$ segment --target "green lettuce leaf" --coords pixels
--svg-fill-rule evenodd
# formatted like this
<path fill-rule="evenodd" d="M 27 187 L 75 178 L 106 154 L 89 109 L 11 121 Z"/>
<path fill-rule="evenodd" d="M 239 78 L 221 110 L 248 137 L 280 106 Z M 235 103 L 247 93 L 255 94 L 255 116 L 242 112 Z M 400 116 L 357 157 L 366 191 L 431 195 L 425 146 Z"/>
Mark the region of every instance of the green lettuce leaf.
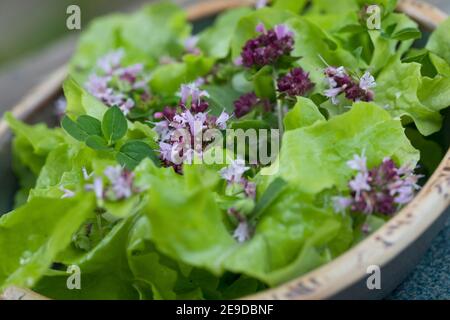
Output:
<path fill-rule="evenodd" d="M 91 95 L 76 82 L 75 79 L 69 77 L 63 84 L 64 94 L 67 101 L 67 105 L 66 114 L 75 119 L 76 118 L 83 115 L 88 115 L 97 119 L 102 120 L 104 114 L 108 108 L 100 101 Z"/>
<path fill-rule="evenodd" d="M 286 131 L 308 126 L 313 124 L 317 121 L 321 121 L 325 120 L 324 116 L 320 112 L 318 108 L 310 99 L 302 97 L 297 97 L 297 102 L 293 108 L 285 115 L 284 120 L 284 126 Z"/>
<path fill-rule="evenodd" d="M 117 224 L 101 241 L 97 246 L 87 253 L 70 259 L 66 258 L 59 262 L 64 263 L 64 265 L 75 265 L 79 267 L 81 272 L 81 290 L 68 290 L 66 283 L 69 274 L 64 271 L 51 270 L 34 286 L 34 290 L 50 298 L 65 299 L 138 299 L 138 292 L 134 286 L 134 279 L 128 264 L 126 250 L 129 233 L 134 221 L 135 217 L 131 216 Z"/>
<path fill-rule="evenodd" d="M 70 75 L 75 78 L 77 82 L 84 83 L 88 77 L 95 69 L 98 59 L 110 52 L 120 48 L 124 50 L 124 64 L 143 63 L 149 69 L 155 66 L 157 60 L 162 56 L 180 56 L 183 51 L 183 44 L 182 40 L 190 34 L 190 27 L 186 20 L 186 14 L 177 6 L 169 2 L 159 2 L 145 7 L 133 14 L 121 15 L 116 14 L 96 19 L 82 35 L 77 49 L 70 63 Z M 161 29 L 162 24 L 166 27 Z"/>
<path fill-rule="evenodd" d="M 199 36 L 198 47 L 204 51 L 208 56 L 220 59 L 227 57 L 229 53 L 232 38 L 235 33 L 237 22 L 243 17 L 252 12 L 252 9 L 243 7 L 231 10 L 225 12 L 218 17 L 214 23 L 214 25 L 206 29 Z"/>
<path fill-rule="evenodd" d="M 197 78 L 206 74 L 210 71 L 215 61 L 213 58 L 202 56 L 204 55 L 196 55 L 188 54 L 183 57 L 183 61 L 175 63 L 160 66 L 155 69 L 150 80 L 150 84 L 152 91 L 169 98 L 179 91 L 181 84 L 190 82 L 196 80 Z"/>
<path fill-rule="evenodd" d="M 86 218 L 93 212 L 94 202 L 92 196 L 84 196 L 70 199 L 35 198 L 23 206 L 5 215 L 0 218 L 0 259 L 2 263 L 0 271 L 0 290 L 10 285 L 32 287 L 41 277 L 54 260 L 57 254 L 63 250 L 69 245 L 72 235 Z"/>
<path fill-rule="evenodd" d="M 448 19 L 441 23 L 435 31 L 431 35 L 426 46 L 426 48 L 447 61 L 448 64 L 450 64 L 450 35 L 448 31 L 450 28 L 450 17 Z"/>
<path fill-rule="evenodd" d="M 288 19 L 296 17 L 295 13 L 284 10 L 280 10 L 272 8 L 263 8 L 245 16 L 240 19 L 237 25 L 237 30 L 240 31 L 235 33 L 232 39 L 231 45 L 232 49 L 232 59 L 239 57 L 242 49 L 246 42 L 248 40 L 257 36 L 258 34 L 255 29 L 259 23 L 263 23 L 267 28 L 271 28 L 278 24 L 285 23 Z"/>
<path fill-rule="evenodd" d="M 377 78 L 377 86 L 375 89 L 375 100 L 379 105 L 384 106 L 393 117 L 399 118 L 403 116 L 409 116 L 415 123 L 420 132 L 424 135 L 429 135 L 440 130 L 442 118 L 438 111 L 443 107 L 442 103 L 447 98 L 443 97 L 438 97 L 429 104 L 425 104 L 418 98 L 419 93 L 426 103 L 427 97 L 433 88 L 428 85 L 429 80 L 422 80 L 421 71 L 421 65 L 417 63 L 402 63 L 398 60 L 386 66 Z"/>
<path fill-rule="evenodd" d="M 94 69 L 99 58 L 113 50 L 117 49 L 121 45 L 120 40 L 120 31 L 123 25 L 127 20 L 125 15 L 114 14 L 109 16 L 99 18 L 94 20 L 82 34 L 78 43 L 77 48 L 69 64 L 69 74 L 79 82 L 84 83 L 87 79 L 89 75 Z"/>
<path fill-rule="evenodd" d="M 311 247 L 321 246 L 320 253 L 324 245 L 339 235 L 342 224 L 342 217 L 328 210 L 316 208 L 303 196 L 296 191 L 287 192 L 280 201 L 275 201 L 264 213 L 260 219 L 253 237 L 250 241 L 239 244 L 231 237 L 231 233 L 223 219 L 223 214 L 215 201 L 214 192 L 217 173 L 194 167 L 185 167 L 185 179 L 180 178 L 168 171 L 159 173 L 160 176 L 153 176 L 153 184 L 159 188 L 150 188 L 150 200 L 146 211 L 151 227 L 151 237 L 157 249 L 173 259 L 207 270 L 218 276 L 223 275 L 225 271 L 241 273 L 271 285 L 278 284 L 282 277 L 271 277 L 272 272 L 285 267 L 298 258 L 299 253 L 311 233 L 323 227 L 323 236 L 310 243 Z M 348 237 L 347 245 L 351 242 L 351 237 Z M 179 190 L 175 195 L 171 190 Z M 175 218 L 179 223 L 173 224 Z M 310 270 L 304 267 L 303 272 Z M 342 252 L 341 248 L 334 252 Z M 183 208 L 182 212 L 176 208 Z"/>
<path fill-rule="evenodd" d="M 179 56 L 183 51 L 183 45 L 182 40 L 188 36 L 191 28 L 186 21 L 186 12 L 182 10 L 175 4 L 168 2 L 159 2 L 147 6 L 130 16 L 122 27 L 121 32 L 121 39 L 126 51 L 135 52 L 140 52 L 151 57 L 158 59 L 162 56 Z"/>
<path fill-rule="evenodd" d="M 412 165 L 416 164 L 419 158 L 419 154 L 411 145 L 405 134 L 400 121 L 392 119 L 388 112 L 374 104 L 361 102 L 354 104 L 351 110 L 341 115 L 334 117 L 327 122 L 317 122 L 313 125 L 285 132 L 279 158 L 279 170 L 278 176 L 295 185 L 304 192 L 313 195 L 325 189 L 335 186 L 341 189 L 347 188 L 347 182 L 352 175 L 352 171 L 345 163 L 356 155 L 364 152 L 367 158 L 369 167 L 377 165 L 386 157 L 391 157 L 400 165 L 407 163 Z"/>

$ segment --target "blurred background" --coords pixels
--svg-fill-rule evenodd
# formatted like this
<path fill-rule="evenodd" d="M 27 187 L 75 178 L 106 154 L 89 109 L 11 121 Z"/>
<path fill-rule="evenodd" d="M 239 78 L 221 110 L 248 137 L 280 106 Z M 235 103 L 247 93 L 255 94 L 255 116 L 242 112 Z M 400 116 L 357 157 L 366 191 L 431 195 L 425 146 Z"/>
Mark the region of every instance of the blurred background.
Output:
<path fill-rule="evenodd" d="M 66 10 L 69 5 L 76 4 L 81 8 L 82 31 L 93 17 L 115 11 L 133 11 L 145 3 L 154 2 L 150 0 L 17 0 L 0 0 L 0 115 L 6 110 L 14 106 L 27 91 L 40 82 L 44 76 L 68 60 L 74 49 L 80 31 L 71 31 L 66 28 Z M 428 2 L 438 6 L 444 10 L 450 13 L 450 0 L 428 0 Z M 210 2 L 216 0 L 172 0 L 183 7 L 196 2 Z"/>
<path fill-rule="evenodd" d="M 78 5 L 81 9 L 82 30 L 86 27 L 90 20 L 96 16 L 115 11 L 125 12 L 135 10 L 145 3 L 151 3 L 151 0 L 6 0 L 0 0 L 0 116 L 7 110 L 11 109 L 32 88 L 43 80 L 53 70 L 67 62 L 75 47 L 80 31 L 69 31 L 66 27 L 66 10 L 69 5 L 74 4 Z M 447 221 L 446 227 L 434 241 L 432 246 L 415 270 L 402 285 L 397 288 L 388 299 L 450 299 L 450 221 Z M 450 14 L 450 0 L 423 0 L 437 6 Z M 210 2 L 216 0 L 173 0 L 178 4 L 185 7 L 196 2 Z"/>

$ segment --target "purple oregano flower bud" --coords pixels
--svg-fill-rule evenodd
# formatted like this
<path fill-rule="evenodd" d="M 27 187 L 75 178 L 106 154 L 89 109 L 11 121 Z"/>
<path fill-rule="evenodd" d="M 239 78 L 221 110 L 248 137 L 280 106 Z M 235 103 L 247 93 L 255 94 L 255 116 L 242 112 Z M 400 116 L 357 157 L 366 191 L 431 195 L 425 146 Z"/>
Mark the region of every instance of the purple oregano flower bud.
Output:
<path fill-rule="evenodd" d="M 268 112 L 272 110 L 272 105 L 268 99 L 262 99 L 258 98 L 254 92 L 249 93 L 245 94 L 240 97 L 234 103 L 234 113 L 238 119 L 249 113 L 255 108 L 262 105 L 264 111 Z"/>
<path fill-rule="evenodd" d="M 333 67 L 329 67 L 324 70 L 324 72 L 329 89 L 325 90 L 324 95 L 329 98 L 330 98 L 333 104 L 339 104 L 338 96 L 343 93 L 348 100 L 355 101 L 364 101 L 368 102 L 374 100 L 374 93 L 371 89 L 375 87 L 376 83 L 374 77 L 367 71 L 359 80 L 351 77 L 347 72 L 343 66 L 337 68 Z"/>
<path fill-rule="evenodd" d="M 294 68 L 287 74 L 279 79 L 277 83 L 278 91 L 287 95 L 291 97 L 299 96 L 303 96 L 315 86 L 310 80 L 309 73 L 305 72 L 302 68 Z"/>
<path fill-rule="evenodd" d="M 290 54 L 293 49 L 294 41 L 293 34 L 286 25 L 277 25 L 272 29 L 266 30 L 263 24 L 261 23 L 256 26 L 256 31 L 260 33 L 258 37 L 248 40 L 244 46 L 241 55 L 241 59 L 238 60 L 236 64 L 243 64 L 244 66 L 249 68 L 254 67 L 261 67 L 267 65 L 276 63 L 282 56 Z"/>
<path fill-rule="evenodd" d="M 369 170 L 366 165 L 366 157 L 355 155 L 353 159 L 346 163 L 352 169 L 358 172 L 349 183 L 349 187 L 351 192 L 350 197 L 336 197 L 333 199 L 334 203 L 334 207 L 337 212 L 344 212 L 347 208 L 352 211 L 369 215 L 375 213 L 387 215 L 395 214 L 398 209 L 412 200 L 416 191 L 421 188 L 417 183 L 421 176 L 414 174 L 413 169 L 407 166 L 398 168 L 391 158 L 385 158 L 381 164 Z"/>

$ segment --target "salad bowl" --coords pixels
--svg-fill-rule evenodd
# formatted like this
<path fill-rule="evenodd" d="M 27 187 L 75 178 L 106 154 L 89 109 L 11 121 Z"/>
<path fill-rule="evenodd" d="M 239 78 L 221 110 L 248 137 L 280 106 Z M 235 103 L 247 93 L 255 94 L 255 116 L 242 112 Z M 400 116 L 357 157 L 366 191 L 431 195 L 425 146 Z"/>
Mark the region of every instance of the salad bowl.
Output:
<path fill-rule="evenodd" d="M 315 299 L 382 299 L 400 284 L 416 265 L 434 237 L 444 225 L 448 217 L 450 200 L 450 150 L 448 150 L 437 168 L 414 198 L 395 215 L 377 230 L 333 260 L 298 277 L 268 289 L 244 296 L 243 299 L 286 299 L 290 300 Z M 12 114 L 18 119 L 31 123 L 45 122 L 53 126 L 58 121 L 54 114 L 54 103 L 61 94 L 62 85 L 68 74 L 67 66 L 62 66 L 51 74 L 45 81 L 31 92 L 16 106 L 12 110 Z M 0 149 L 1 177 L 4 186 L 0 198 L 1 212 L 7 212 L 11 207 L 17 185 L 12 171 L 11 152 L 11 132 L 3 119 L 0 123 Z M 406 14 L 418 23 L 423 30 L 432 31 L 447 18 L 445 14 L 434 7 L 419 1 L 403 0 L 398 3 L 397 10 Z M 188 19 L 199 25 L 210 23 L 212 17 L 227 9 L 253 4 L 253 1 L 231 1 L 210 1 L 187 7 Z M 11 286 L 3 292 L 2 298 L 14 300 L 21 299 L 48 299 L 28 289 Z M 370 287 L 369 283 L 373 276 L 380 274 L 381 286 Z M 448 111 L 444 126 L 444 136 L 450 136 Z"/>

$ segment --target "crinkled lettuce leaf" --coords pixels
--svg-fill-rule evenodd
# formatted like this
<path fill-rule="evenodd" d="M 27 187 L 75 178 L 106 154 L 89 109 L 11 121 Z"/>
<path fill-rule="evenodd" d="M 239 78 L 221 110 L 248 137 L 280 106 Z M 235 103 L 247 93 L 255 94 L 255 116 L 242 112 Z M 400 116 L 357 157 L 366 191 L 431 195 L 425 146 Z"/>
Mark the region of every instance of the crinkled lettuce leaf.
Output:
<path fill-rule="evenodd" d="M 407 116 L 413 120 L 421 133 L 426 136 L 438 131 L 442 123 L 442 118 L 438 111 L 447 106 L 448 98 L 446 94 L 450 89 L 447 84 L 449 79 L 441 78 L 430 79 L 421 77 L 421 65 L 417 63 L 403 63 L 397 60 L 385 67 L 377 78 L 377 86 L 375 89 L 375 100 L 379 105 L 384 106 L 391 115 L 396 118 Z M 439 85 L 444 85 L 439 88 L 445 90 L 433 98 L 433 92 Z"/>
<path fill-rule="evenodd" d="M 431 35 L 426 46 L 427 49 L 444 59 L 445 59 L 448 64 L 450 64 L 450 36 L 449 32 L 450 26 L 450 18 L 446 18 L 448 19 L 440 24 L 437 28 Z"/>
<path fill-rule="evenodd" d="M 70 77 L 64 82 L 63 86 L 64 94 L 66 98 L 67 102 L 67 106 L 66 113 L 71 117 L 75 118 L 82 115 L 88 115 L 101 120 L 103 116 L 107 109 L 106 105 L 105 105 L 100 101 L 87 92 L 74 78 Z"/>
<path fill-rule="evenodd" d="M 101 241 L 95 248 L 85 254 L 63 259 L 57 262 L 63 263 L 65 266 L 76 265 L 80 268 L 81 274 L 81 290 L 68 290 L 66 284 L 69 274 L 64 270 L 60 271 L 56 270 L 49 270 L 41 280 L 35 285 L 34 290 L 42 294 L 51 298 L 64 299 L 138 299 L 139 295 L 137 290 L 133 287 L 133 276 L 128 264 L 126 249 L 130 229 L 133 225 L 134 217 L 129 217 L 116 225 Z"/>
<path fill-rule="evenodd" d="M 345 164 L 356 154 L 365 153 L 369 167 L 377 165 L 386 157 L 390 157 L 400 165 L 405 164 L 415 165 L 419 158 L 419 153 L 411 145 L 404 133 L 400 120 L 394 120 L 387 111 L 373 103 L 358 102 L 354 104 L 350 111 L 332 118 L 326 122 L 317 122 L 310 126 L 288 131 L 284 135 L 279 157 L 279 162 L 273 165 L 279 165 L 279 171 L 277 175 L 289 182 L 296 185 L 299 189 L 308 194 L 316 194 L 327 188 L 337 187 L 345 190 L 348 181 L 354 172 Z"/>
<path fill-rule="evenodd" d="M 325 261 L 348 246 L 352 239 L 348 235 L 352 228 L 344 227 L 349 221 L 345 222 L 341 216 L 335 214 L 330 210 L 317 208 L 310 202 L 308 197 L 304 197 L 294 189 L 288 192 L 271 206 L 261 218 L 252 239 L 244 244 L 237 243 L 231 236 L 232 232 L 225 223 L 223 213 L 217 204 L 214 194 L 218 173 L 209 171 L 205 168 L 185 167 L 185 180 L 168 171 L 152 177 L 152 184 L 159 187 L 149 189 L 150 198 L 146 212 L 149 219 L 151 230 L 151 237 L 157 249 L 173 259 L 207 270 L 220 277 L 225 272 L 242 273 L 270 285 L 274 285 L 285 279 L 294 272 L 305 272 Z M 302 261 L 305 267 L 294 270 L 282 271 L 292 263 L 300 263 L 299 255 L 306 246 L 316 249 L 318 254 L 325 259 L 320 259 L 310 265 L 306 261 Z M 347 238 L 342 246 L 335 250 L 325 246 L 343 235 Z M 321 234 L 317 239 L 309 239 L 314 232 Z M 177 190 L 176 194 L 170 190 Z"/>
<path fill-rule="evenodd" d="M 138 63 L 144 63 L 148 69 L 154 67 L 161 56 L 179 56 L 183 50 L 183 39 L 189 35 L 191 27 L 186 20 L 186 13 L 177 6 L 169 2 L 160 2 L 145 7 L 133 14 L 125 15 L 114 14 L 94 20 L 81 37 L 76 51 L 70 63 L 70 74 L 80 83 L 84 83 L 89 75 L 94 69 L 99 58 L 112 51 L 122 48 L 125 52 L 124 61 L 129 64 Z"/>
<path fill-rule="evenodd" d="M 202 55 L 196 55 L 188 54 L 183 57 L 183 61 L 159 66 L 153 72 L 150 82 L 150 86 L 153 92 L 157 92 L 158 94 L 166 97 L 170 97 L 174 95 L 178 92 L 181 85 L 196 80 L 198 77 L 206 75 L 214 65 L 215 59 L 213 58 Z"/>
<path fill-rule="evenodd" d="M 313 124 L 317 121 L 322 121 L 326 119 L 320 112 L 317 106 L 310 99 L 302 97 L 297 97 L 297 102 L 291 110 L 285 115 L 284 120 L 284 127 L 286 131 L 309 126 Z"/>
<path fill-rule="evenodd" d="M 1 262 L 0 273 L 0 290 L 10 285 L 31 287 L 37 282 L 54 261 L 57 254 L 65 249 L 70 243 L 72 235 L 86 218 L 94 211 L 93 197 L 89 195 L 68 199 L 53 199 L 42 197 L 31 200 L 24 205 L 0 218 L 0 258 Z"/>
<path fill-rule="evenodd" d="M 199 34 L 199 38 L 198 47 L 204 51 L 208 56 L 220 59 L 227 57 L 230 51 L 231 40 L 236 32 L 236 26 L 240 19 L 253 11 L 249 8 L 244 7 L 242 8 L 233 9 L 225 12 L 218 17 L 212 26 L 206 29 Z"/>

